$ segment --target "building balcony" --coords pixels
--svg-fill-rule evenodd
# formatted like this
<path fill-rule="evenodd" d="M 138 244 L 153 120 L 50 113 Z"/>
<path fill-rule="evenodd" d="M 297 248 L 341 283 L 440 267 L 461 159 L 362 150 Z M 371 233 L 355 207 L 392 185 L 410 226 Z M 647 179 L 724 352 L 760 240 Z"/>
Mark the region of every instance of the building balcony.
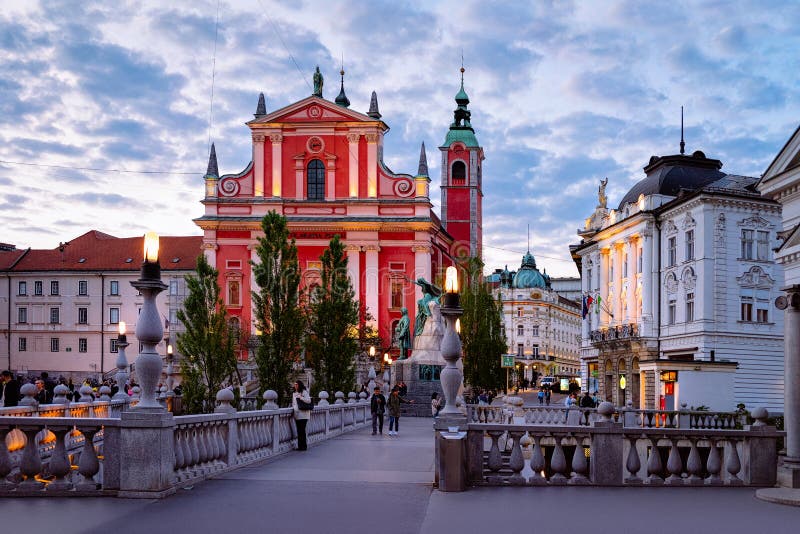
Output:
<path fill-rule="evenodd" d="M 638 323 L 630 323 L 594 330 L 590 332 L 590 340 L 592 345 L 596 347 L 606 343 L 629 339 L 638 339 L 640 336 Z"/>

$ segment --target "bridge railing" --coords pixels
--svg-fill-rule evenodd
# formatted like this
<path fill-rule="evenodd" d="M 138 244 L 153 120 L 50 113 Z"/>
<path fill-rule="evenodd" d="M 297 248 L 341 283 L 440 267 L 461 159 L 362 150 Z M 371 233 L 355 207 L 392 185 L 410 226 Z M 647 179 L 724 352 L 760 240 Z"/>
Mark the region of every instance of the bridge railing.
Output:
<path fill-rule="evenodd" d="M 37 411 L 28 407 L 12 410 L 0 417 L 0 496 L 115 495 L 134 497 L 160 497 L 174 492 L 176 487 L 287 452 L 295 447 L 297 438 L 293 410 L 289 408 L 236 412 L 225 402 L 220 402 L 223 413 L 173 417 L 169 412 L 126 411 L 118 418 L 97 416 L 109 411 L 110 403 L 95 406 L 41 407 Z M 369 422 L 369 402 L 356 402 L 315 406 L 307 426 L 308 443 L 313 443 L 362 427 Z M 92 414 L 96 417 L 74 417 L 78 413 Z"/>

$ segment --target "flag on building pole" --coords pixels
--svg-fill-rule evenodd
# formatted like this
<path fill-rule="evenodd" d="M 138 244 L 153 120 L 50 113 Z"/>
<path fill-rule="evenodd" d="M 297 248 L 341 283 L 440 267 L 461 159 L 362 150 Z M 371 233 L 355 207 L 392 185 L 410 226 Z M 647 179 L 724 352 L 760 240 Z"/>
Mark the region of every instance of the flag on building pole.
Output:
<path fill-rule="evenodd" d="M 582 300 L 582 319 L 585 319 L 588 312 L 587 297 L 586 295 L 583 295 Z"/>
<path fill-rule="evenodd" d="M 591 310 L 591 307 L 594 301 L 593 296 L 592 298 L 591 294 L 587 296 L 586 302 L 587 310 Z"/>

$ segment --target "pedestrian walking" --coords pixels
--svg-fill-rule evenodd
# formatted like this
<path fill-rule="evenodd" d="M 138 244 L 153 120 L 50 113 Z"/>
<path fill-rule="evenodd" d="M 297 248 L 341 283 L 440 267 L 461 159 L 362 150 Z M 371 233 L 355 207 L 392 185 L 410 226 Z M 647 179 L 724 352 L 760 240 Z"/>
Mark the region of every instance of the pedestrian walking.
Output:
<path fill-rule="evenodd" d="M 594 402 L 588 390 L 587 390 L 582 398 L 581 397 L 580 406 L 582 408 L 594 408 L 595 406 Z"/>
<path fill-rule="evenodd" d="M 550 405 L 551 397 L 551 392 L 550 388 L 546 388 L 545 391 L 545 402 L 548 407 Z"/>
<path fill-rule="evenodd" d="M 307 444 L 306 427 L 311 413 L 311 409 L 303 409 L 303 404 L 311 405 L 311 399 L 308 391 L 301 380 L 297 380 L 294 384 L 294 391 L 292 394 L 292 406 L 294 413 L 294 417 L 297 429 L 298 443 L 298 450 L 303 451 L 307 450 Z"/>
<path fill-rule="evenodd" d="M 437 391 L 431 394 L 431 402 L 432 416 L 437 417 L 441 409 L 441 399 L 439 399 Z"/>
<path fill-rule="evenodd" d="M 372 435 L 376 435 L 379 431 L 382 436 L 384 420 L 384 416 L 386 405 L 386 397 L 380 392 L 380 388 L 376 386 L 370 402 L 371 409 L 372 421 Z"/>
<path fill-rule="evenodd" d="M 400 396 L 400 388 L 396 386 L 392 390 L 387 403 L 389 415 L 389 435 L 397 435 L 399 431 L 399 420 L 401 412 L 401 403 L 414 403 L 414 400 L 407 400 Z"/>
<path fill-rule="evenodd" d="M 20 385 L 11 372 L 5 369 L 0 375 L 0 406 L 7 407 L 14 407 L 18 405 L 20 398 Z"/>
<path fill-rule="evenodd" d="M 545 393 L 543 388 L 540 388 L 537 395 L 538 401 L 540 406 L 544 404 Z"/>

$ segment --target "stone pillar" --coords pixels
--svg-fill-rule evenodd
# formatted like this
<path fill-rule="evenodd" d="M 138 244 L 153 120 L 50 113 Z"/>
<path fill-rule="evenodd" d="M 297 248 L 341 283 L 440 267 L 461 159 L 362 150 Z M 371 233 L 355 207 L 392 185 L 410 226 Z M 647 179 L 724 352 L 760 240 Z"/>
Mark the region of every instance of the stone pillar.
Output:
<path fill-rule="evenodd" d="M 356 199 L 359 195 L 359 146 L 360 134 L 355 133 L 347 134 L 349 158 L 349 196 Z"/>
<path fill-rule="evenodd" d="M 174 481 L 175 454 L 174 449 L 174 419 L 170 412 L 152 413 L 131 411 L 122 413 L 120 423 L 120 432 L 118 444 L 119 474 L 119 497 L 130 498 L 160 498 L 175 492 Z"/>
<path fill-rule="evenodd" d="M 371 324 L 375 329 L 379 328 L 378 318 L 379 310 L 379 272 L 378 255 L 380 248 L 378 244 L 372 244 L 365 247 L 365 296 L 367 312 L 373 316 Z"/>
<path fill-rule="evenodd" d="M 250 259 L 255 263 L 261 264 L 257 252 L 257 243 L 252 243 L 247 246 L 250 253 Z M 251 292 L 257 292 L 259 289 L 256 282 L 253 266 L 250 266 L 250 272 L 249 283 Z M 256 317 L 254 311 L 251 317 L 250 333 L 255 336 L 256 330 Z M 256 310 L 255 304 L 252 298 L 252 293 L 250 293 L 251 306 L 251 310 Z M 222 288 L 224 293 L 228 288 Z"/>
<path fill-rule="evenodd" d="M 613 245 L 614 263 L 614 284 L 615 290 L 614 301 L 612 309 L 614 315 L 613 324 L 620 324 L 624 321 L 623 312 L 622 299 L 624 267 L 624 242 L 619 241 Z"/>
<path fill-rule="evenodd" d="M 610 248 L 605 248 L 600 250 L 599 259 L 599 276 L 600 282 L 598 295 L 601 299 L 599 306 L 599 326 L 608 326 L 610 321 L 608 315 L 604 310 L 609 304 L 606 300 L 609 293 L 609 279 L 608 274 L 609 270 Z"/>
<path fill-rule="evenodd" d="M 325 200 L 336 200 L 336 195 L 335 189 L 336 185 L 336 162 L 334 157 L 326 157 L 326 171 L 325 194 Z"/>
<path fill-rule="evenodd" d="M 620 486 L 623 482 L 623 446 L 622 423 L 612 422 L 611 417 L 614 411 L 613 403 L 602 402 L 597 409 L 600 419 L 593 424 L 592 441 L 591 445 L 592 459 L 590 467 L 591 472 L 590 477 L 593 484 L 603 486 Z"/>
<path fill-rule="evenodd" d="M 377 198 L 377 155 L 378 147 L 377 143 L 378 139 L 378 134 L 374 133 L 364 134 L 368 144 L 367 149 L 367 171 L 368 179 L 367 196 L 370 198 Z"/>
<path fill-rule="evenodd" d="M 785 308 L 784 323 L 784 341 L 785 351 L 784 362 L 785 368 L 784 391 L 784 429 L 786 433 L 786 456 L 782 465 L 778 471 L 778 484 L 783 487 L 800 488 L 800 285 L 793 285 L 783 289 L 786 293 L 785 301 L 779 298 L 776 303 L 779 308 Z"/>
<path fill-rule="evenodd" d="M 640 318 L 640 323 L 642 326 L 642 330 L 641 334 L 647 336 L 652 335 L 653 320 L 652 305 L 652 288 L 653 284 L 652 269 L 652 253 L 653 246 L 652 231 L 648 227 L 642 234 L 641 244 L 642 264 L 642 272 L 640 278 L 642 286 L 642 306 Z"/>
<path fill-rule="evenodd" d="M 204 242 L 201 247 L 203 251 L 204 255 L 210 266 L 216 268 L 216 255 L 218 248 L 218 244 L 209 242 Z"/>
<path fill-rule="evenodd" d="M 356 300 L 359 300 L 360 290 L 361 271 L 360 266 L 360 255 L 361 247 L 358 245 L 348 244 L 346 247 L 348 262 L 348 268 L 347 266 L 348 273 L 353 289 Z"/>
<path fill-rule="evenodd" d="M 270 134 L 270 140 L 272 144 L 272 174 L 271 178 L 272 184 L 272 197 L 281 197 L 282 193 L 282 146 L 283 136 L 280 134 Z"/>
<path fill-rule="evenodd" d="M 627 315 L 624 319 L 626 323 L 631 323 L 635 322 L 639 312 L 636 308 L 636 303 L 637 257 L 637 245 L 636 238 L 631 237 L 626 241 L 626 245 L 628 257 L 628 272 Z"/>
<path fill-rule="evenodd" d="M 589 267 L 582 269 L 582 274 L 581 278 L 582 282 L 582 295 L 581 310 L 583 305 L 586 300 L 586 296 L 591 293 L 591 281 L 589 277 Z M 591 330 L 591 319 L 592 315 L 590 311 L 582 321 L 581 323 L 582 327 L 581 334 L 583 339 L 585 340 L 589 338 L 589 334 Z M 589 258 L 587 255 L 587 261 Z"/>
<path fill-rule="evenodd" d="M 264 197 L 264 148 L 265 136 L 261 134 L 255 134 L 252 136 L 253 142 L 253 158 L 254 180 L 254 196 L 259 197 Z"/>

